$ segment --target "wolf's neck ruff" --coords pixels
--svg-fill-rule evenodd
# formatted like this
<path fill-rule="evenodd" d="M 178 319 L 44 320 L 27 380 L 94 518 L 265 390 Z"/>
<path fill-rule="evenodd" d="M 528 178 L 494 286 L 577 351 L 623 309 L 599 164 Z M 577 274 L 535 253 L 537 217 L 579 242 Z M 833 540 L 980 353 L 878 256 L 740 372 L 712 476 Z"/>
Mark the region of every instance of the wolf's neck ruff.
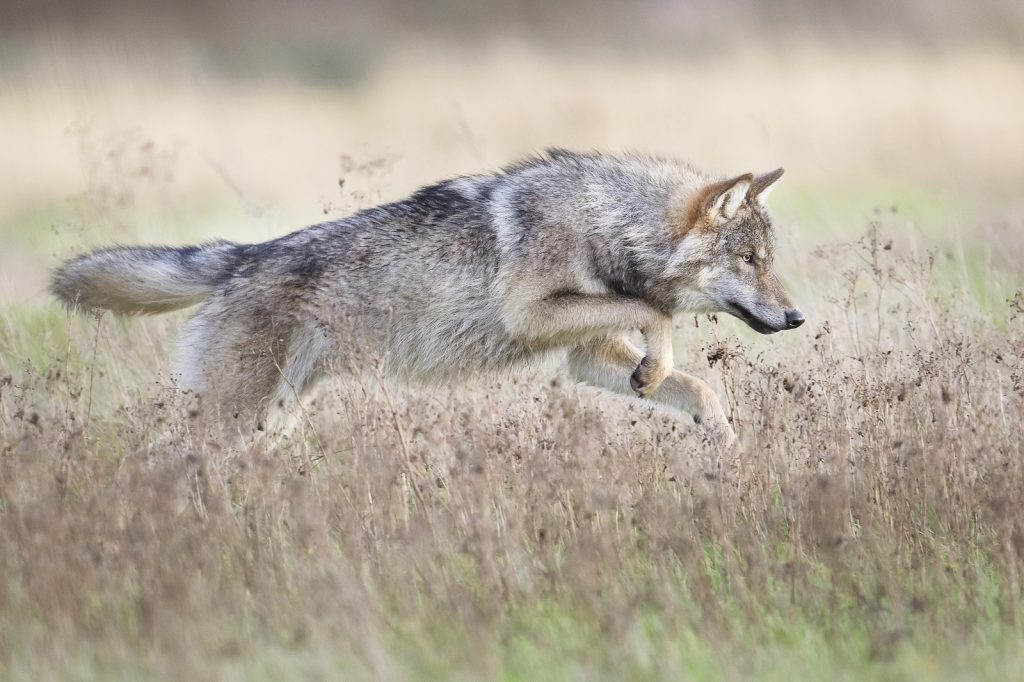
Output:
<path fill-rule="evenodd" d="M 112 247 L 76 257 L 54 272 L 51 289 L 68 307 L 132 314 L 155 313 L 201 304 L 181 334 L 177 363 L 183 385 L 208 396 L 233 431 L 245 433 L 265 421 L 267 410 L 287 409 L 325 373 L 354 380 L 369 367 L 382 366 L 389 374 L 428 380 L 461 380 L 480 371 L 512 371 L 545 358 L 566 358 L 573 376 L 603 387 L 655 399 L 692 414 L 720 445 L 735 439 L 716 397 L 704 383 L 671 368 L 671 314 L 684 311 L 733 313 L 764 334 L 799 325 L 804 318 L 792 305 L 771 269 L 775 241 L 763 201 L 782 171 L 715 181 L 686 164 L 651 156 L 587 154 L 553 150 L 490 174 L 461 177 L 421 189 L 407 199 L 363 211 L 342 220 L 316 225 L 262 244 L 244 245 L 220 241 L 186 247 Z M 624 335 L 634 329 L 644 332 L 647 355 L 633 347 Z"/>

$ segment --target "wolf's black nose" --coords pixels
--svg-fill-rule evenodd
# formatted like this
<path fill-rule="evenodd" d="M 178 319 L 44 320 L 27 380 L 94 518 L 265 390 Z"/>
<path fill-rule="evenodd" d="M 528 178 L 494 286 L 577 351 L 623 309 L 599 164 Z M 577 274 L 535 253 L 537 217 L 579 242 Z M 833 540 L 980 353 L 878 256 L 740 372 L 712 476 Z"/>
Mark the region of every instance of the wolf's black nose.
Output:
<path fill-rule="evenodd" d="M 805 318 L 802 312 L 798 309 L 794 309 L 786 312 L 785 318 L 788 329 L 794 329 L 800 326 L 805 322 Z"/>

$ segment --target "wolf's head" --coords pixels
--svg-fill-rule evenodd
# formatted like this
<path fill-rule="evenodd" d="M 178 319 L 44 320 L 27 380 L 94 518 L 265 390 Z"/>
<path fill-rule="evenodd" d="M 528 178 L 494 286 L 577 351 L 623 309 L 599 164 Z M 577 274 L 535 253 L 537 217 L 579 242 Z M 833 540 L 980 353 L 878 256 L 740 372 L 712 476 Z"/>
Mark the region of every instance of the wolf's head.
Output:
<path fill-rule="evenodd" d="M 681 285 L 678 299 L 680 309 L 698 312 L 726 312 L 742 320 L 759 333 L 768 334 L 798 327 L 806 320 L 801 311 L 794 306 L 773 270 L 775 250 L 774 234 L 765 201 L 773 185 L 784 174 L 781 168 L 762 175 L 747 174 L 726 180 L 707 184 L 681 201 L 682 210 L 673 217 L 677 246 L 669 267 Z"/>

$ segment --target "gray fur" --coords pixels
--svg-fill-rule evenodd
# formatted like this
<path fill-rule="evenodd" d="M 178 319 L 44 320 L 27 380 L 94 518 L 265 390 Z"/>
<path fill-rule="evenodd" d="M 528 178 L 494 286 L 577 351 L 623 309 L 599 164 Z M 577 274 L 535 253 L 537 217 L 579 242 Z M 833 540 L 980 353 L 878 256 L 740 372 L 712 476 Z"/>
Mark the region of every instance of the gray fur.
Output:
<path fill-rule="evenodd" d="M 423 188 L 406 199 L 251 246 L 218 241 L 195 247 L 113 247 L 72 259 L 55 273 L 51 290 L 68 305 L 130 313 L 161 312 L 205 301 L 182 332 L 178 362 L 182 384 L 212 398 L 223 414 L 250 424 L 261 422 L 269 407 L 284 406 L 303 394 L 328 368 L 339 374 L 359 373 L 377 364 L 389 374 L 429 380 L 459 380 L 478 372 L 510 371 L 569 349 L 571 370 L 582 380 L 663 400 L 698 417 L 721 444 L 735 440 L 719 404 L 705 384 L 671 368 L 671 316 L 680 312 L 731 312 L 761 331 L 784 329 L 791 305 L 771 271 L 773 245 L 770 222 L 757 195 L 776 178 L 745 176 L 719 192 L 711 179 L 686 164 L 650 156 L 585 154 L 553 150 L 491 174 L 456 178 Z M 621 333 L 640 328 L 648 344 L 646 356 L 628 344 Z M 756 254 L 756 264 L 741 261 L 746 253 Z"/>

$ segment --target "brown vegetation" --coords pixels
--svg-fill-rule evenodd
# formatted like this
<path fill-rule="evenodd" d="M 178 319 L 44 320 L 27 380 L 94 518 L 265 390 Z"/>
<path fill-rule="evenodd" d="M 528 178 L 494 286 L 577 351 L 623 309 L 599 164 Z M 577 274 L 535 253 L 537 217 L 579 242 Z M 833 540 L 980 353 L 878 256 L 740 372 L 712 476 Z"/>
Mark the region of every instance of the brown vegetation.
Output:
<path fill-rule="evenodd" d="M 1018 292 L 994 318 L 934 279 L 935 259 L 928 254 L 898 254 L 875 225 L 861 242 L 820 251 L 816 275 L 833 314 L 810 322 L 803 337 L 752 346 L 717 332 L 734 322 L 699 320 L 706 343 L 676 356 L 722 380 L 744 447 L 716 471 L 686 419 L 647 404 L 530 378 L 445 391 L 332 385 L 312 408 L 308 425 L 276 450 L 231 453 L 194 430 L 195 413 L 179 407 L 171 389 L 123 393 L 101 408 L 92 395 L 138 358 L 110 350 L 129 346 L 130 325 L 73 320 L 71 340 L 46 365 L 5 369 L 0 386 L 0 662 L 10 675 L 200 675 L 505 676 L 749 675 L 778 676 L 890 664 L 910 675 L 936 670 L 924 664 L 935 656 L 947 674 L 1010 671 L 1021 658 L 1024 468 L 1024 300 Z M 973 654 L 960 644 L 984 642 Z"/>

